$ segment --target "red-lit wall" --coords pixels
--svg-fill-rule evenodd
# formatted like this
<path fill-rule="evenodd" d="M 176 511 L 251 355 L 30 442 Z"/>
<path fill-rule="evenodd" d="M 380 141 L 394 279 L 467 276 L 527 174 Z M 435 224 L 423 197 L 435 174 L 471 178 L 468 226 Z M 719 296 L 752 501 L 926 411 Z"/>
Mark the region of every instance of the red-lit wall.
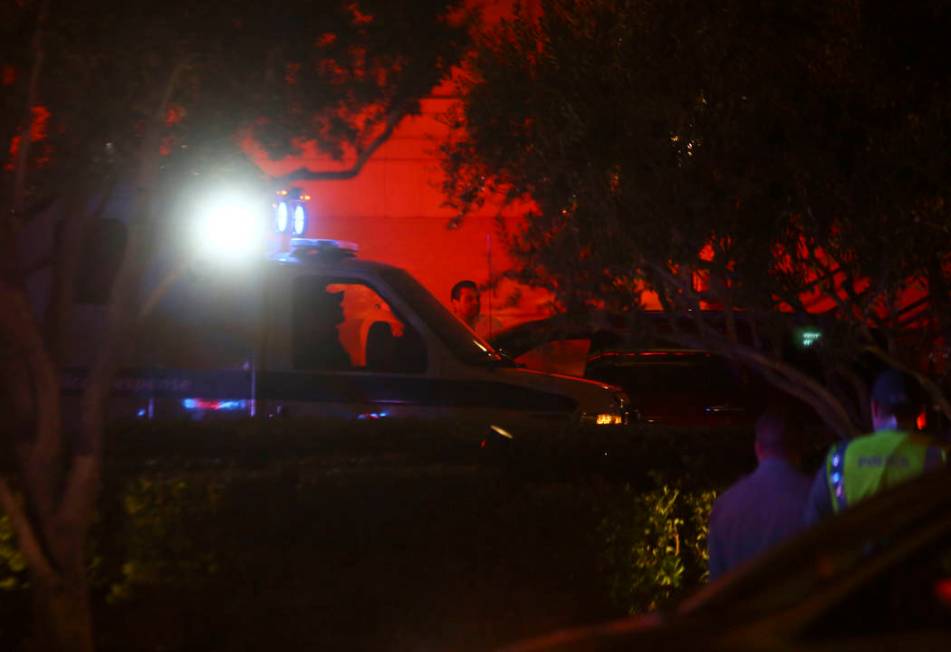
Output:
<path fill-rule="evenodd" d="M 390 139 L 371 157 L 358 176 L 348 181 L 301 182 L 294 184 L 311 195 L 308 236 L 349 240 L 359 244 L 361 257 L 395 264 L 408 270 L 442 300 L 448 304 L 451 285 L 461 279 L 471 279 L 482 285 L 493 275 L 514 265 L 498 237 L 496 221 L 500 207 L 491 205 L 470 216 L 456 230 L 447 227 L 454 212 L 443 206 L 445 199 L 440 187 L 443 178 L 436 151 L 447 128 L 437 118 L 454 103 L 451 84 L 446 83 L 422 101 L 422 115 L 405 118 Z M 502 284 L 498 290 L 483 295 L 483 312 L 490 311 L 507 326 L 547 314 L 548 295 L 520 288 L 522 299 L 516 306 L 507 305 L 515 286 Z M 300 156 L 274 162 L 258 151 L 254 156 L 265 172 L 277 178 L 303 166 L 314 171 L 349 168 L 351 161 L 335 162 L 310 145 Z M 491 22 L 510 12 L 511 0 L 490 0 L 482 3 L 486 20 Z M 520 217 L 516 211 L 503 213 L 505 221 L 516 224 Z"/>

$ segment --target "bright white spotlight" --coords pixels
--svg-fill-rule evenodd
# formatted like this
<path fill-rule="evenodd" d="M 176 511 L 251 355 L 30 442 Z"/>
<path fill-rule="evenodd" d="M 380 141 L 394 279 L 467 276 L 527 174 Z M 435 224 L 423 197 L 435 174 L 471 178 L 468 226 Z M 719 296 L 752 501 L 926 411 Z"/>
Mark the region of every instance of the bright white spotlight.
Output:
<path fill-rule="evenodd" d="M 286 232 L 288 225 L 288 207 L 286 202 L 282 201 L 277 205 L 276 224 L 278 232 L 282 233 Z"/>
<path fill-rule="evenodd" d="M 261 210 L 261 202 L 239 194 L 222 194 L 211 197 L 207 203 L 203 204 L 197 213 L 194 225 L 194 233 L 196 247 L 202 256 L 230 260 L 247 259 L 264 250 L 264 216 Z"/>

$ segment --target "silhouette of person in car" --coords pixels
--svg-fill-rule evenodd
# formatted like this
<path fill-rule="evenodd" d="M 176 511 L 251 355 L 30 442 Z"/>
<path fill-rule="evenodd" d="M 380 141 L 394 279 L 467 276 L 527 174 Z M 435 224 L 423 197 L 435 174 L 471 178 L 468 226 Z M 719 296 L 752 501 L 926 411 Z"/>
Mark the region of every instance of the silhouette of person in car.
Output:
<path fill-rule="evenodd" d="M 300 341 L 295 348 L 295 367 L 305 369 L 334 370 L 345 370 L 351 368 L 351 360 L 340 341 L 337 326 L 345 320 L 342 306 L 343 292 L 333 293 L 323 290 L 311 296 L 299 306 L 299 326 L 296 330 Z"/>

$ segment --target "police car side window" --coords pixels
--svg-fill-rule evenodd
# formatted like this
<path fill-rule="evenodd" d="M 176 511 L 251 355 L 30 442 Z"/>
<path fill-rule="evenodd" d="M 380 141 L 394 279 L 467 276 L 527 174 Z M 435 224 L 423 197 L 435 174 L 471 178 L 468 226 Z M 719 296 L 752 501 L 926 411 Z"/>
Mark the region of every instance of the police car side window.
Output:
<path fill-rule="evenodd" d="M 293 350 L 294 368 L 302 370 L 333 371 L 357 371 L 403 373 L 422 373 L 426 367 L 426 349 L 417 332 L 396 313 L 385 299 L 374 289 L 362 281 L 306 276 L 295 279 L 293 314 Z"/>

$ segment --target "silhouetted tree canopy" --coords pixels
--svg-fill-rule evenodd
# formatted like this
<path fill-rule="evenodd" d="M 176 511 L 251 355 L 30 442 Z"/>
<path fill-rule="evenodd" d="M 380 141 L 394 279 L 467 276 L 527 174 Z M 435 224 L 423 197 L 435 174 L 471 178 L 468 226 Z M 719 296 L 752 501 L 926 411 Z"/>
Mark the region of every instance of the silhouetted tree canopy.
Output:
<path fill-rule="evenodd" d="M 302 140 L 313 139 L 332 156 L 358 155 L 373 145 L 375 139 L 405 116 L 418 112 L 420 98 L 440 82 L 463 54 L 468 40 L 468 19 L 460 0 L 423 0 L 409 4 L 375 1 L 317 3 L 293 0 L 274 7 L 268 3 L 94 0 L 78 3 L 24 2 L 5 3 L 0 29 L 4 89 L 0 133 L 4 144 L 21 135 L 26 111 L 43 112 L 42 141 L 30 148 L 32 191 L 42 194 L 37 167 L 51 171 L 61 186 L 63 171 L 109 162 L 122 166 L 137 158 L 145 128 L 160 103 L 165 100 L 160 147 L 165 155 L 201 148 L 202 144 L 235 138 L 239 130 L 248 130 L 275 158 L 295 152 Z"/>
<path fill-rule="evenodd" d="M 447 192 L 462 216 L 494 193 L 535 202 L 523 229 L 510 235 L 512 250 L 522 263 L 521 280 L 551 288 L 565 308 L 596 304 L 621 313 L 639 306 L 646 290 L 655 292 L 666 311 L 683 315 L 711 307 L 726 309 L 726 331 L 685 334 L 758 367 L 771 381 L 817 406 L 840 433 L 855 432 L 864 398 L 855 398 L 850 420 L 818 387 L 808 387 L 777 352 L 764 359 L 733 337 L 732 308 L 761 333 L 815 321 L 819 305 L 836 318 L 826 323 L 821 348 L 827 384 L 855 385 L 848 368 L 867 353 L 947 380 L 951 319 L 948 297 L 951 277 L 951 45 L 951 4 L 924 0 L 897 4 L 886 0 L 781 1 L 696 3 L 685 0 L 552 0 L 538 19 L 517 17 L 482 37 L 460 89 L 464 101 L 448 118 L 455 131 L 444 148 Z M 903 312 L 918 297 L 931 299 Z"/>

